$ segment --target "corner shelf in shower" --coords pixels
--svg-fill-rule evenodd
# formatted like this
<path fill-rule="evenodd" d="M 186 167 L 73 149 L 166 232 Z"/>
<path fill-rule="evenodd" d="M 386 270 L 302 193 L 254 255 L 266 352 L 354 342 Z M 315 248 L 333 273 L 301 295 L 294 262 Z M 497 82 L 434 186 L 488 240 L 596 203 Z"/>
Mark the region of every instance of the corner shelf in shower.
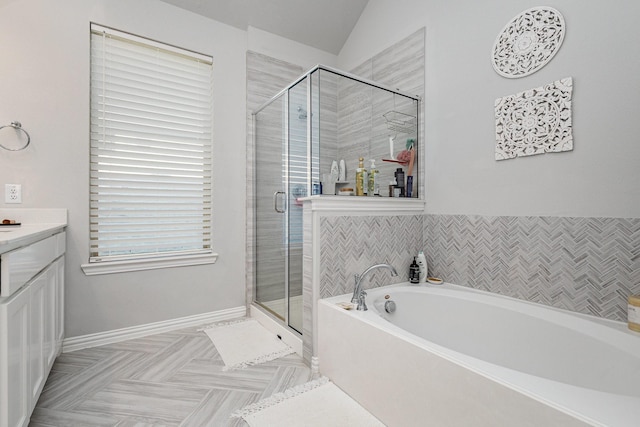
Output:
<path fill-rule="evenodd" d="M 416 116 L 400 112 L 401 111 L 392 110 L 383 114 L 388 129 L 395 132 L 402 133 L 411 134 L 415 134 L 417 129 L 416 130 L 417 121 Z"/>

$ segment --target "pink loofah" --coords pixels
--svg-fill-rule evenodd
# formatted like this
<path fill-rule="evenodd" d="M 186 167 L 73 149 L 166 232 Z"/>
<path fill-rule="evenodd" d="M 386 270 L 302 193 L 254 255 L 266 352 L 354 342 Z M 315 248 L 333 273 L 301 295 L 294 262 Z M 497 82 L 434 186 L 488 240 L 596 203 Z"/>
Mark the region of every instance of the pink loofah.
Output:
<path fill-rule="evenodd" d="M 399 153 L 398 153 L 397 157 L 396 157 L 398 161 L 402 162 L 407 163 L 411 160 L 411 152 L 408 150 L 404 150 Z"/>

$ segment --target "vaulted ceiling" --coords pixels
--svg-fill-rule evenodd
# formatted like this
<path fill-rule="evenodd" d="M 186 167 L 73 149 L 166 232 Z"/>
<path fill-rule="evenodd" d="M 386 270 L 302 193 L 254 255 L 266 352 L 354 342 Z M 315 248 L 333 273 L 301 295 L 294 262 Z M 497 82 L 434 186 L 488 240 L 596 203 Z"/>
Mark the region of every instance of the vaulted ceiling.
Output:
<path fill-rule="evenodd" d="M 338 55 L 369 0 L 161 0 L 178 7 L 244 30 L 250 26 Z"/>

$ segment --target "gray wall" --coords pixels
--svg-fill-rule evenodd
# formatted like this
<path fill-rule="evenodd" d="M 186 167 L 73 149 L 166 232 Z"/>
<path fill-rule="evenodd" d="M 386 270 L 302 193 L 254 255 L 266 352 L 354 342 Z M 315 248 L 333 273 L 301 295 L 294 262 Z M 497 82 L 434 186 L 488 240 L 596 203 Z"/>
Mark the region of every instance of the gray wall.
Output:
<path fill-rule="evenodd" d="M 0 183 L 23 183 L 23 207 L 63 207 L 69 209 L 66 324 L 69 337 L 239 306 L 244 303 L 246 180 L 244 166 L 247 153 L 245 144 L 246 84 L 245 50 L 259 45 L 271 55 L 307 66 L 320 62 L 350 70 L 426 26 L 425 156 L 427 213 L 502 216 L 640 217 L 640 144 L 635 143 L 640 127 L 639 78 L 640 59 L 635 18 L 640 15 L 640 2 L 559 0 L 549 4 L 564 13 L 568 33 L 558 54 L 545 68 L 526 78 L 510 80 L 498 76 L 491 67 L 489 52 L 496 36 L 509 19 L 535 4 L 522 0 L 458 0 L 371 0 L 339 57 L 332 65 L 332 56 L 250 29 L 246 33 L 156 1 L 92 0 L 12 0 L 0 5 L 0 43 L 3 59 L 0 63 L 0 121 L 20 120 L 32 136 L 32 147 L 20 153 L 0 152 Z M 215 64 L 215 148 L 214 204 L 225 207 L 214 212 L 214 247 L 221 255 L 216 265 L 178 268 L 86 278 L 78 267 L 88 259 L 88 24 L 90 20 L 213 55 Z M 496 98 L 568 76 L 574 77 L 574 151 L 498 162 L 492 159 L 495 142 L 493 103 Z"/>
<path fill-rule="evenodd" d="M 626 320 L 626 295 L 640 292 L 638 219 L 640 215 L 640 147 L 636 141 L 640 129 L 638 96 L 640 81 L 635 75 L 640 67 L 640 57 L 634 20 L 640 13 L 640 5 L 631 2 L 605 3 L 593 1 L 556 1 L 549 5 L 562 12 L 568 26 L 565 41 L 557 56 L 539 72 L 521 79 L 506 79 L 494 73 L 489 57 L 495 37 L 513 16 L 534 5 L 521 1 L 403 1 L 371 0 L 339 57 L 340 66 L 348 68 L 377 53 L 382 45 L 406 36 L 423 25 L 427 30 L 425 51 L 426 75 L 425 112 L 426 160 L 426 211 L 422 246 L 430 262 L 430 273 L 455 283 L 614 320 Z M 494 98 L 536 87 L 567 76 L 574 77 L 573 117 L 574 151 L 496 162 L 494 158 L 495 137 Z M 325 223 L 328 236 L 342 231 L 350 222 L 348 217 Z M 362 249 L 346 243 L 338 257 L 353 257 Z M 384 256 L 384 250 L 373 255 Z"/>
<path fill-rule="evenodd" d="M 0 94 L 0 122 L 19 120 L 31 134 L 32 142 L 27 150 L 15 153 L 0 150 L 0 183 L 19 183 L 23 185 L 23 208 L 67 208 L 69 213 L 66 267 L 66 337 L 72 337 L 215 311 L 244 305 L 245 156 L 246 148 L 244 141 L 246 32 L 241 31 L 154 0 L 127 1 L 121 0 L 17 0 L 0 7 Z M 91 21 L 211 55 L 214 62 L 214 112 L 213 237 L 212 246 L 219 254 L 217 264 L 85 277 L 79 266 L 89 260 L 89 25 Z"/>
<path fill-rule="evenodd" d="M 495 38 L 509 20 L 519 13 L 538 4 L 522 0 L 429 0 L 370 0 L 357 25 L 339 56 L 339 67 L 350 69 L 376 54 L 383 48 L 425 26 L 427 31 L 425 53 L 426 70 L 425 123 L 426 145 L 426 212 L 450 214 L 640 217 L 640 145 L 636 142 L 640 129 L 640 104 L 637 99 L 640 89 L 640 49 L 637 42 L 637 18 L 640 14 L 640 3 L 631 1 L 555 0 L 544 4 L 557 9 L 564 15 L 567 31 L 563 46 L 549 64 L 530 76 L 518 79 L 505 79 L 493 71 L 489 55 Z M 498 162 L 494 160 L 495 134 L 494 103 L 496 98 L 539 86 L 567 76 L 574 77 L 573 119 L 574 151 L 534 156 Z"/>

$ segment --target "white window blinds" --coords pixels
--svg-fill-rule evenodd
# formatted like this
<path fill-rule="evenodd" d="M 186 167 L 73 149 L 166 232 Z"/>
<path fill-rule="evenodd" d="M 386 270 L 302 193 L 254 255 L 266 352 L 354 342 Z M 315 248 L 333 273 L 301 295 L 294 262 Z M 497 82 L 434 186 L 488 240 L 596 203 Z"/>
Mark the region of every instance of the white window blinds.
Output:
<path fill-rule="evenodd" d="M 91 24 L 91 103 L 90 262 L 205 253 L 211 253 L 212 58 Z"/>

